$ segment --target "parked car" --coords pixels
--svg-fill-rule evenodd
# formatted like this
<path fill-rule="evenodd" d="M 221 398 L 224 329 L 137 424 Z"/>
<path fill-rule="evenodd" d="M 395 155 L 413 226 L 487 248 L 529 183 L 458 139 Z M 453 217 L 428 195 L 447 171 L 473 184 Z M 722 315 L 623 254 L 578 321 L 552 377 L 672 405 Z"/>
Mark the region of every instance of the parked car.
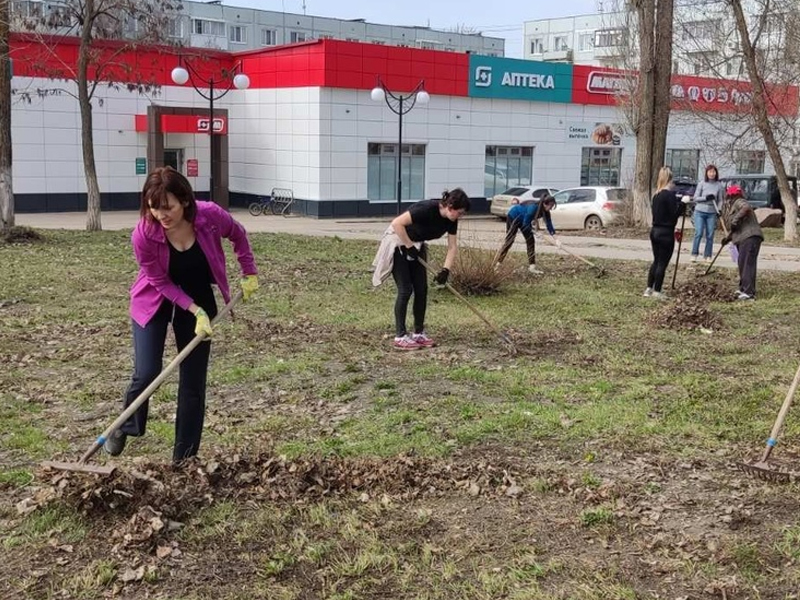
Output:
<path fill-rule="evenodd" d="M 526 204 L 535 201 L 545 194 L 554 195 L 558 190 L 554 188 L 535 186 L 516 186 L 508 189 L 501 193 L 491 198 L 490 213 L 499 217 L 505 219 L 508 211 L 514 204 Z"/>
<path fill-rule="evenodd" d="M 754 174 L 733 175 L 720 178 L 726 187 L 732 184 L 736 184 L 742 187 L 746 200 L 755 208 L 774 208 L 786 212 L 781 200 L 776 175 Z M 798 198 L 798 188 L 797 177 L 789 176 L 788 182 L 796 203 Z"/>
<path fill-rule="evenodd" d="M 680 196 L 687 195 L 693 196 L 696 190 L 697 182 L 687 177 L 680 177 L 674 180 L 675 190 Z"/>
<path fill-rule="evenodd" d="M 598 230 L 606 227 L 616 219 L 622 204 L 629 192 L 625 188 L 597 186 L 593 187 L 580 187 L 563 190 L 554 195 L 558 205 L 551 213 L 553 224 L 557 230 L 566 229 L 577 229 Z"/>

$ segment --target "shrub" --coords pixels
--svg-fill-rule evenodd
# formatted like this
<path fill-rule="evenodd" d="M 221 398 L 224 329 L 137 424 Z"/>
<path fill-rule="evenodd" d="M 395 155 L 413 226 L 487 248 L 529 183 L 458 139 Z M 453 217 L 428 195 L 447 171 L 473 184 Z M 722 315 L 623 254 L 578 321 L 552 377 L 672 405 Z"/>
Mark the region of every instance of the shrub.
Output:
<path fill-rule="evenodd" d="M 22 244 L 43 241 L 43 236 L 35 230 L 29 227 L 23 226 L 16 226 L 5 229 L 0 233 L 0 240 L 8 244 Z"/>
<path fill-rule="evenodd" d="M 513 261 L 507 260 L 495 270 L 495 261 L 496 251 L 485 250 L 471 246 L 460 246 L 450 283 L 461 293 L 467 295 L 489 295 L 499 292 L 503 284 L 509 280 L 513 273 Z"/>

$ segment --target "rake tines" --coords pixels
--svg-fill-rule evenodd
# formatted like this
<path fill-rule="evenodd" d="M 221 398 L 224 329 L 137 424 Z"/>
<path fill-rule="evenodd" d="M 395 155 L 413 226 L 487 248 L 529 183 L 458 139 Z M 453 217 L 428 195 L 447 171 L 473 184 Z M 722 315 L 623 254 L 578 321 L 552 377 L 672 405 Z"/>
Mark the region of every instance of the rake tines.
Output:
<path fill-rule="evenodd" d="M 794 474 L 775 467 L 763 461 L 752 463 L 736 463 L 736 468 L 746 474 L 764 481 L 776 483 L 788 483 L 793 479 Z"/>

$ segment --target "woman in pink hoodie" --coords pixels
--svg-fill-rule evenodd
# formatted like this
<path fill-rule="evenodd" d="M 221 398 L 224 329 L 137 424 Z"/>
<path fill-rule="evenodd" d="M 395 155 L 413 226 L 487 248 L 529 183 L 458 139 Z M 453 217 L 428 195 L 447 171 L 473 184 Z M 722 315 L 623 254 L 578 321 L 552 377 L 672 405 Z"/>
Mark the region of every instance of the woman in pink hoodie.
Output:
<path fill-rule="evenodd" d="M 211 284 L 216 284 L 225 302 L 230 300 L 222 238 L 230 239 L 241 268 L 243 297 L 246 301 L 258 288 L 257 271 L 245 229 L 228 212 L 211 202 L 196 201 L 190 184 L 184 176 L 170 167 L 161 167 L 149 174 L 142 191 L 139 222 L 132 234 L 133 249 L 140 270 L 131 290 L 130 314 L 132 319 L 135 367 L 125 400 L 126 408 L 161 372 L 168 324 L 172 324 L 178 352 L 200 333 L 211 335 L 211 321 L 218 313 Z M 173 462 L 179 462 L 198 453 L 204 420 L 207 371 L 210 353 L 210 339 L 195 348 L 180 365 Z M 106 440 L 104 447 L 109 454 L 117 456 L 124 450 L 127 436 L 142 436 L 145 430 L 149 405 L 146 401 L 134 415 Z"/>

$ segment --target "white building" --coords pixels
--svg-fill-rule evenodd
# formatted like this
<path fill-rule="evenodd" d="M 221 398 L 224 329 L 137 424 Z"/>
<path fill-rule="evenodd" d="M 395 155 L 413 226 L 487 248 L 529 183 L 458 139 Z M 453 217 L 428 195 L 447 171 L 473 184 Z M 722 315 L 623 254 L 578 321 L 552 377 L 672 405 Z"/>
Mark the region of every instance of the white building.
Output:
<path fill-rule="evenodd" d="M 511 186 L 531 183 L 563 188 L 581 185 L 631 185 L 635 140 L 621 124 L 614 93 L 615 72 L 596 67 L 513 59 L 326 39 L 236 54 L 213 51 L 199 68 L 208 72 L 230 72 L 237 64 L 251 78 L 248 90 L 233 90 L 215 105 L 215 136 L 209 136 L 209 104 L 190 86 L 173 85 L 169 74 L 178 63 L 178 55 L 142 49 L 119 60 L 146 66 L 161 88 L 158 94 L 141 95 L 104 87 L 93 104 L 94 136 L 99 181 L 105 208 L 136 208 L 146 172 L 169 162 L 187 175 L 201 198 L 209 193 L 210 139 L 216 144 L 215 189 L 240 206 L 279 187 L 293 190 L 299 212 L 318 217 L 396 214 L 396 171 L 398 118 L 384 103 L 371 100 L 370 91 L 379 75 L 391 90 L 407 93 L 423 80 L 431 102 L 417 106 L 404 117 L 402 157 L 403 202 L 439 197 L 442 190 L 462 186 L 473 200 L 475 212 L 487 211 L 486 198 Z M 80 210 L 86 204 L 77 100 L 59 90 L 69 84 L 51 78 L 41 56 L 50 56 L 54 65 L 74 60 L 76 41 L 62 38 L 53 59 L 51 49 L 38 48 L 35 36 L 13 36 L 14 97 L 22 99 L 13 106 L 14 186 L 18 211 Z M 740 82 L 713 81 L 684 77 L 675 80 L 683 97 L 675 111 L 667 145 L 670 160 L 695 171 L 708 161 L 718 162 L 723 173 L 735 170 L 704 150 L 713 130 L 682 121 L 688 109 L 713 113 L 738 109 L 747 99 Z M 756 171 L 764 170 L 764 151 L 740 157 L 741 165 Z M 797 115 L 797 89 L 787 104 L 786 112 Z M 597 128 L 611 126 L 613 136 L 597 136 Z M 215 201 L 228 200 L 215 192 Z"/>

